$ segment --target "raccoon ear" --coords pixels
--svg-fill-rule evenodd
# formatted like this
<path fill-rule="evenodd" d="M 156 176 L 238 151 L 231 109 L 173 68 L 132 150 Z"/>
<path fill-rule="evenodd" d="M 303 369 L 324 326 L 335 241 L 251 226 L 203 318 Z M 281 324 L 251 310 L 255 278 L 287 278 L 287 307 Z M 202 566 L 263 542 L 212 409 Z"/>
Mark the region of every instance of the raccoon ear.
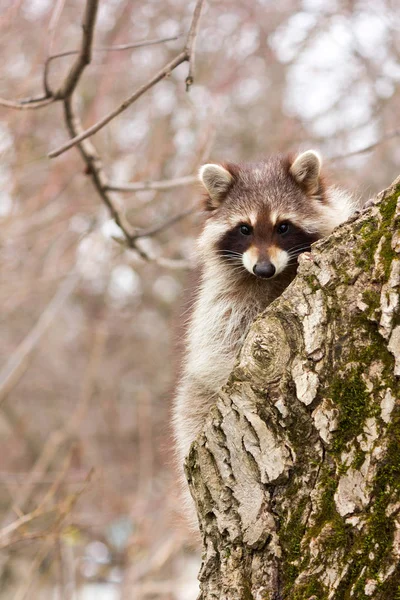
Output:
<path fill-rule="evenodd" d="M 290 172 L 296 181 L 300 186 L 305 188 L 307 192 L 313 194 L 317 192 L 319 188 L 319 180 L 322 163 L 322 159 L 318 152 L 313 150 L 309 150 L 297 156 L 290 168 Z"/>
<path fill-rule="evenodd" d="M 211 201 L 208 203 L 210 208 L 213 209 L 218 208 L 222 202 L 233 180 L 233 177 L 230 172 L 220 165 L 214 164 L 204 164 L 199 171 L 199 178 L 209 195 Z"/>

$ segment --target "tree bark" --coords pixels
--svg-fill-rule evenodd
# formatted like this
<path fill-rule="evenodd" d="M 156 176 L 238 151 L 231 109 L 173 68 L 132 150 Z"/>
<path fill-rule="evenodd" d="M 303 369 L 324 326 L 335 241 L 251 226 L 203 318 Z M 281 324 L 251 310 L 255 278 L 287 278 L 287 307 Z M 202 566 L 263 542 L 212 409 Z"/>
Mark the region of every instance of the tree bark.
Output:
<path fill-rule="evenodd" d="M 186 464 L 186 473 L 197 508 L 203 543 L 203 559 L 200 575 L 200 600 L 291 600 L 400 599 L 400 329 L 399 306 L 400 270 L 400 177 L 389 189 L 379 195 L 373 206 L 314 246 L 311 260 L 301 256 L 298 276 L 288 289 L 253 324 L 228 382 L 211 411 L 201 435 L 193 442 Z"/>

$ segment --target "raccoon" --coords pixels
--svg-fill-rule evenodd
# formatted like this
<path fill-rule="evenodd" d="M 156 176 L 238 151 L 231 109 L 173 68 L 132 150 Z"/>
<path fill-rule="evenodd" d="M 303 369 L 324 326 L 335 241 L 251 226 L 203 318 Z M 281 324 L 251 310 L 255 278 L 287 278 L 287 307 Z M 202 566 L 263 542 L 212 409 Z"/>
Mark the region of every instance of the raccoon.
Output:
<path fill-rule="evenodd" d="M 205 203 L 206 217 L 204 226 L 198 240 L 197 255 L 200 277 L 196 292 L 193 311 L 188 324 L 182 374 L 174 402 L 173 419 L 177 459 L 181 467 L 191 444 L 201 430 L 209 409 L 215 401 L 218 391 L 226 382 L 244 338 L 254 318 L 282 293 L 296 275 L 298 254 L 310 251 L 311 243 L 331 233 L 334 228 L 349 218 L 356 209 L 350 194 L 327 185 L 321 173 L 321 157 L 316 151 L 310 150 L 295 157 L 276 155 L 260 163 L 240 164 L 207 164 L 201 167 L 199 177 L 206 191 Z"/>

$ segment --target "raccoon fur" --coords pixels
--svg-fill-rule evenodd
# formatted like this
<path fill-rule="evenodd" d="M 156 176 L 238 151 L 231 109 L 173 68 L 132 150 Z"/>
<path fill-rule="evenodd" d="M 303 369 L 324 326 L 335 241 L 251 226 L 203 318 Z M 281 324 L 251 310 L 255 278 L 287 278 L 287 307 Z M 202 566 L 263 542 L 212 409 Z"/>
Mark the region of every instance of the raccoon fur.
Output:
<path fill-rule="evenodd" d="M 292 158 L 281 155 L 274 156 L 262 162 L 247 164 L 206 164 L 200 169 L 199 178 L 206 191 L 205 209 L 207 217 L 197 245 L 197 258 L 200 271 L 200 281 L 196 292 L 193 311 L 188 324 L 182 374 L 174 402 L 173 419 L 177 459 L 182 473 L 182 466 L 191 444 L 201 430 L 208 412 L 221 388 L 227 380 L 239 349 L 254 318 L 282 293 L 295 277 L 299 253 L 310 251 L 311 243 L 331 233 L 334 228 L 348 219 L 355 210 L 354 202 L 347 193 L 334 187 L 327 186 L 321 172 L 321 158 L 317 152 L 310 150 Z"/>

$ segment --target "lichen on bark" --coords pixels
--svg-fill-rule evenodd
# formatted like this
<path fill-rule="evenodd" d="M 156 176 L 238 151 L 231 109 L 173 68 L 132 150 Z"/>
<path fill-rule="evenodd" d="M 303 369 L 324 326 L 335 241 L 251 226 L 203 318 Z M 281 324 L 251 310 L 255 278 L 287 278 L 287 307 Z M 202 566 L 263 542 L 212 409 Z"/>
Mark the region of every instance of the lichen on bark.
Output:
<path fill-rule="evenodd" d="M 400 270 L 400 181 L 378 196 L 375 205 L 313 247 L 313 262 L 300 259 L 299 274 L 290 287 L 253 324 L 228 383 L 221 392 L 201 434 L 193 444 L 186 462 L 187 479 L 197 506 L 204 550 L 200 574 L 201 600 L 221 599 L 290 600 L 400 599 L 400 329 L 399 306 Z"/>

